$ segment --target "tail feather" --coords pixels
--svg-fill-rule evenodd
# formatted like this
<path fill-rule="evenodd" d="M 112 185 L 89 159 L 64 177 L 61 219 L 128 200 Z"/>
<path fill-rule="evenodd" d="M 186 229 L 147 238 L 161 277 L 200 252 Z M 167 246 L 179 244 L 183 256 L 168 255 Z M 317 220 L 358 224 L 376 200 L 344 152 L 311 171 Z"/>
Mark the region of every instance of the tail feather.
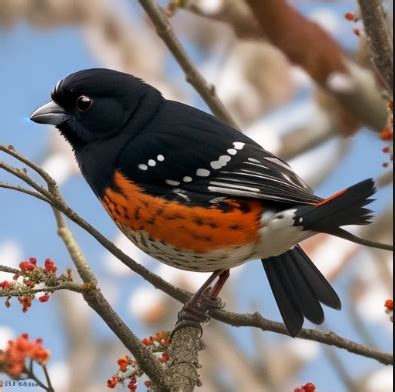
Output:
<path fill-rule="evenodd" d="M 376 191 L 374 180 L 368 179 L 352 186 L 328 198 L 321 201 L 315 205 L 305 205 L 298 208 L 295 214 L 295 226 L 300 226 L 305 230 L 309 230 L 315 232 L 323 232 L 343 238 L 359 244 L 374 248 L 393 251 L 393 245 L 383 244 L 363 239 L 356 236 L 343 229 L 342 226 L 357 225 L 365 225 L 370 224 L 373 217 L 372 211 L 364 207 L 374 201 L 371 197 Z"/>
<path fill-rule="evenodd" d="M 291 336 L 296 337 L 303 326 L 304 317 L 316 324 L 321 324 L 324 320 L 324 314 L 321 303 L 326 305 L 335 309 L 341 309 L 341 304 L 339 298 L 334 290 L 300 247 L 296 247 L 282 255 L 262 260 L 267 276 L 284 322 Z"/>
<path fill-rule="evenodd" d="M 376 191 L 375 184 L 372 179 L 368 179 L 346 189 L 320 202 L 313 206 L 303 206 L 299 208 L 296 213 L 295 220 L 297 226 L 301 226 L 306 230 L 334 234 L 339 227 L 351 225 L 366 225 L 370 223 L 373 216 L 372 211 L 364 207 L 374 201 L 371 197 Z"/>

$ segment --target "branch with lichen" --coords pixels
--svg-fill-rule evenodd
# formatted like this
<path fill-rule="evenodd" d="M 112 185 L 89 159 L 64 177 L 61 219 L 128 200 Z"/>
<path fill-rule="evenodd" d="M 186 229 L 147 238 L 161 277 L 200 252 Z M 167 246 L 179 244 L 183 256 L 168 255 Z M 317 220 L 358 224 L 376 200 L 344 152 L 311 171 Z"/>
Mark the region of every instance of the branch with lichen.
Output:
<path fill-rule="evenodd" d="M 393 38 L 385 16 L 385 12 L 382 0 L 358 0 L 364 24 L 368 42 L 368 46 L 372 57 L 372 61 L 380 76 L 389 94 L 393 97 Z"/>

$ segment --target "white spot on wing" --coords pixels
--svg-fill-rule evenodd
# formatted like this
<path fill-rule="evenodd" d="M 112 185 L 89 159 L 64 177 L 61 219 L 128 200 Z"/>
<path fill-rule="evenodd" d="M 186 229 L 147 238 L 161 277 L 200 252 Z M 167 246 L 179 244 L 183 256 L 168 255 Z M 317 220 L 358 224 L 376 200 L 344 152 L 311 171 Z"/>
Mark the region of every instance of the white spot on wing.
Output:
<path fill-rule="evenodd" d="M 172 180 L 168 180 L 164 181 L 167 182 L 165 183 L 171 186 L 176 186 L 180 185 L 180 182 Z"/>
<path fill-rule="evenodd" d="M 139 169 L 144 171 L 148 170 L 148 166 L 145 164 L 139 164 L 138 167 Z"/>
<path fill-rule="evenodd" d="M 228 148 L 227 153 L 231 155 L 236 155 L 237 154 L 237 150 L 235 149 L 229 149 Z"/>
<path fill-rule="evenodd" d="M 156 161 L 152 159 L 151 158 L 148 162 L 148 165 L 152 167 L 156 166 Z"/>
<path fill-rule="evenodd" d="M 211 162 L 210 165 L 213 169 L 219 169 L 224 167 L 228 164 L 227 163 L 231 161 L 231 157 L 228 155 L 221 155 L 217 161 L 215 161 Z"/>
<path fill-rule="evenodd" d="M 193 180 L 192 177 L 187 176 L 183 178 L 183 181 L 187 183 L 190 182 L 194 181 Z"/>
<path fill-rule="evenodd" d="M 206 177 L 210 176 L 210 171 L 206 169 L 199 168 L 196 172 L 196 175 L 200 177 Z"/>
<path fill-rule="evenodd" d="M 233 145 L 236 150 L 242 150 L 244 148 L 245 144 L 246 143 L 238 142 L 234 142 Z"/>
<path fill-rule="evenodd" d="M 165 159 L 163 155 L 158 155 L 157 158 L 158 161 L 163 162 Z"/>

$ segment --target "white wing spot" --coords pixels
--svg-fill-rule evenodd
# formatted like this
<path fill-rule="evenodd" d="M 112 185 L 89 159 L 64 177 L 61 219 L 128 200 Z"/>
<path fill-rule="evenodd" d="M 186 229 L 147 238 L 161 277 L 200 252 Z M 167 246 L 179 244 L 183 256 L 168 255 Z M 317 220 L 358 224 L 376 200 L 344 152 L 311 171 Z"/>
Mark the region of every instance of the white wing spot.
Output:
<path fill-rule="evenodd" d="M 228 148 L 227 153 L 231 155 L 236 155 L 237 154 L 237 150 L 235 149 L 229 149 Z"/>
<path fill-rule="evenodd" d="M 152 167 L 156 166 L 156 161 L 152 159 L 151 158 L 148 162 L 148 165 Z"/>
<path fill-rule="evenodd" d="M 244 148 L 245 144 L 246 143 L 238 142 L 234 142 L 233 145 L 236 150 L 242 150 Z"/>
<path fill-rule="evenodd" d="M 167 182 L 165 183 L 171 186 L 179 186 L 180 184 L 180 182 L 172 180 L 168 180 L 164 181 Z"/>
<path fill-rule="evenodd" d="M 183 178 L 183 181 L 187 183 L 192 182 L 193 181 L 192 177 L 187 176 Z"/>
<path fill-rule="evenodd" d="M 206 177 L 210 176 L 210 171 L 206 169 L 199 168 L 196 172 L 196 175 L 200 177 Z"/>
<path fill-rule="evenodd" d="M 165 159 L 166 158 L 162 155 L 158 155 L 157 158 L 158 161 L 163 162 Z"/>
<path fill-rule="evenodd" d="M 230 160 L 231 162 L 231 157 L 228 155 L 221 155 L 217 161 L 215 161 L 211 162 L 210 164 L 213 169 L 219 169 L 225 167 Z"/>
<path fill-rule="evenodd" d="M 144 171 L 148 170 L 148 166 L 145 164 L 139 164 L 138 167 L 139 169 Z"/>

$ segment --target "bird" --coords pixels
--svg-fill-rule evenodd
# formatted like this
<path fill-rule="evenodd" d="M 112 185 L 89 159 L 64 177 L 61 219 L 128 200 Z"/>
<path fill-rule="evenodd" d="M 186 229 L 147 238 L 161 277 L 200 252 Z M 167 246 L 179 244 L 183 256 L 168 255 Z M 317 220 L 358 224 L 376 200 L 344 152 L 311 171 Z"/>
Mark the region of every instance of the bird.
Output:
<path fill-rule="evenodd" d="M 284 323 L 291 337 L 299 335 L 306 319 L 319 326 L 325 320 L 323 305 L 340 311 L 342 303 L 335 291 L 300 246 L 300 242 L 319 233 L 325 233 L 371 246 L 375 245 L 350 234 L 343 226 L 370 224 L 373 214 L 366 208 L 376 190 L 374 180 L 368 179 L 351 186 L 327 198 L 320 197 L 282 160 L 236 129 L 208 113 L 182 103 L 165 99 L 157 89 L 135 76 L 104 68 L 95 68 L 75 72 L 57 83 L 51 94 L 51 100 L 32 113 L 31 120 L 37 123 L 54 125 L 71 145 L 82 175 L 117 226 L 139 248 L 159 261 L 183 270 L 212 273 L 209 279 L 184 307 L 179 322 L 201 322 L 215 306 L 220 307 L 219 293 L 228 278 L 230 269 L 252 260 L 261 260 Z"/>

